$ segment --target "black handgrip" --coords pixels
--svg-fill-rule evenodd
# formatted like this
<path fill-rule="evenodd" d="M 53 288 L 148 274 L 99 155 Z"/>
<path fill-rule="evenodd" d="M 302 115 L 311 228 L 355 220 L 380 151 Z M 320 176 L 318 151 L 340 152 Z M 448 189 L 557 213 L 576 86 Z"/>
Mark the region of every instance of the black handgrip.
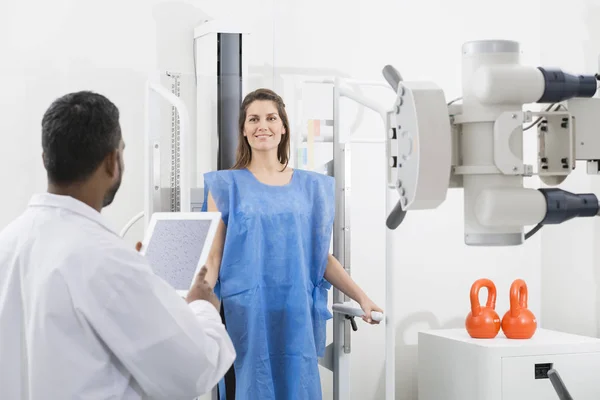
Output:
<path fill-rule="evenodd" d="M 401 204 L 401 200 L 399 200 L 393 209 L 388 216 L 386 222 L 386 226 L 391 230 L 395 230 L 402 222 L 406 215 L 406 211 L 403 210 Z"/>
<path fill-rule="evenodd" d="M 383 68 L 382 73 L 385 79 L 395 92 L 397 92 L 399 84 L 402 80 L 402 78 L 398 70 L 396 70 L 393 66 L 389 65 L 387 65 Z"/>
<path fill-rule="evenodd" d="M 346 315 L 346 319 L 349 319 L 352 327 L 353 331 L 357 331 L 358 329 L 357 325 L 355 321 L 354 316 L 352 316 Z"/>

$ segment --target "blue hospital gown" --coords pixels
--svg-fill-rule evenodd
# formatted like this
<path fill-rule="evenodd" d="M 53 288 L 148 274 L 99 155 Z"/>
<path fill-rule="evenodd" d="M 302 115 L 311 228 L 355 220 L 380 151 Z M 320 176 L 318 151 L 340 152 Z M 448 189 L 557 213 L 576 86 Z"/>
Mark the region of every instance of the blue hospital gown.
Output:
<path fill-rule="evenodd" d="M 331 240 L 335 209 L 335 190 L 333 178 L 309 171 L 294 170 L 290 183 L 283 186 L 273 186 L 262 183 L 247 169 L 209 172 L 205 177 L 205 197 L 210 192 L 227 227 L 223 256 L 215 292 L 224 306 L 226 326 L 237 353 L 237 358 L 234 364 L 236 380 L 236 400 L 318 400 L 322 398 L 317 358 L 324 355 L 326 335 L 326 321 L 332 317 L 327 307 L 327 294 L 332 285 L 324 279 Z"/>

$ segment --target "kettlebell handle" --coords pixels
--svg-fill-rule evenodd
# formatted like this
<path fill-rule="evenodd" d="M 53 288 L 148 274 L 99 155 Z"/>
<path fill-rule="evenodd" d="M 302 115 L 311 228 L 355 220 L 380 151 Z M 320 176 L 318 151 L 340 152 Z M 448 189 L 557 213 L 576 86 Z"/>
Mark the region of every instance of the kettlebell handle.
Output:
<path fill-rule="evenodd" d="M 526 283 L 521 279 L 516 279 L 511 286 L 510 301 L 510 308 L 512 317 L 518 317 L 521 309 L 527 308 L 528 298 L 528 292 Z"/>
<path fill-rule="evenodd" d="M 482 287 L 487 288 L 488 292 L 486 307 L 490 308 L 495 309 L 496 297 L 496 288 L 494 284 L 491 280 L 483 278 L 478 280 L 472 285 L 470 294 L 471 310 L 472 316 L 479 316 L 481 313 L 481 308 L 479 300 L 479 292 Z"/>

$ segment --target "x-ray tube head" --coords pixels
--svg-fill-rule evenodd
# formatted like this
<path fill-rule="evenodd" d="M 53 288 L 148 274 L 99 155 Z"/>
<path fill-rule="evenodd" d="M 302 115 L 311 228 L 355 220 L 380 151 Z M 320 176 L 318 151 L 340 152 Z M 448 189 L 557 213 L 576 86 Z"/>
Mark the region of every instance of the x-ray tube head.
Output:
<path fill-rule="evenodd" d="M 478 219 L 475 211 L 479 196 L 487 189 L 501 188 L 514 189 L 523 187 L 523 175 L 506 175 L 500 172 L 492 173 L 495 163 L 495 146 L 497 142 L 495 135 L 495 121 L 503 113 L 522 109 L 522 102 L 503 102 L 499 104 L 483 104 L 475 93 L 476 73 L 480 68 L 498 65 L 519 65 L 520 45 L 512 41 L 480 41 L 466 43 L 463 47 L 462 69 L 463 95 L 462 113 L 463 119 L 460 150 L 463 166 L 467 166 L 472 171 L 482 170 L 482 173 L 471 173 L 463 175 L 464 207 L 464 238 L 466 245 L 483 246 L 502 246 L 523 244 L 523 225 L 495 226 L 485 226 Z M 522 130 L 519 126 L 512 134 L 510 142 L 510 150 L 518 160 L 523 161 L 523 151 Z"/>
<path fill-rule="evenodd" d="M 505 104 L 550 103 L 556 103 L 575 98 L 589 98 L 595 95 L 597 87 L 597 78 L 592 75 L 573 75 L 559 69 L 551 68 L 526 66 L 517 64 L 501 64 L 497 65 L 483 65 L 473 73 L 472 82 L 473 93 L 482 104 L 491 105 Z"/>

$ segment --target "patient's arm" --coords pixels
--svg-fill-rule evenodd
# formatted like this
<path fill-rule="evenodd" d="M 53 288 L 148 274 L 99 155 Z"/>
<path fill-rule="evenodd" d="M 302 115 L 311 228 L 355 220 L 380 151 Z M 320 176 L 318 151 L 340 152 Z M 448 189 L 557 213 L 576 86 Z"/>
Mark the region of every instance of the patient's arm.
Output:
<path fill-rule="evenodd" d="M 206 275 L 206 280 L 213 289 L 219 276 L 219 274 L 225 240 L 226 228 L 224 222 L 220 219 L 216 233 L 206 264 L 208 271 Z M 210 192 L 208 192 L 208 198 L 207 211 L 212 212 L 219 212 L 215 202 Z"/>

